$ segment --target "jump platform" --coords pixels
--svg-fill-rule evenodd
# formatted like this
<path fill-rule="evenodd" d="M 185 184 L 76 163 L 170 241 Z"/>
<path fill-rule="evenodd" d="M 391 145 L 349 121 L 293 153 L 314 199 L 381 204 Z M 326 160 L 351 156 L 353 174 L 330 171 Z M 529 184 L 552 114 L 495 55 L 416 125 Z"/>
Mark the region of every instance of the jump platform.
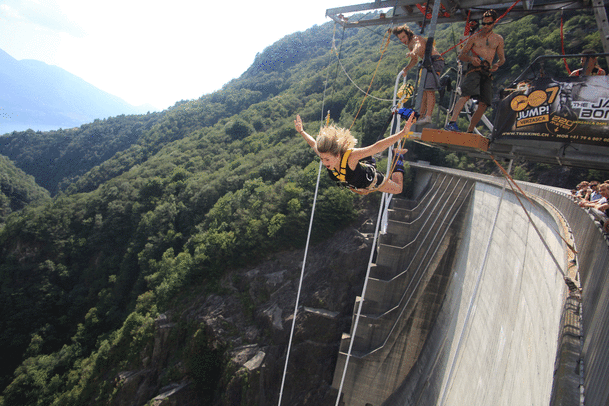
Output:
<path fill-rule="evenodd" d="M 414 133 L 408 137 L 408 138 L 418 142 L 432 146 L 436 146 L 443 147 L 447 149 L 454 149 L 466 151 L 471 151 L 472 149 L 485 152 L 488 151 L 489 145 L 489 139 L 483 136 L 477 134 L 449 131 L 441 129 L 430 129 L 424 128 L 421 133 Z"/>

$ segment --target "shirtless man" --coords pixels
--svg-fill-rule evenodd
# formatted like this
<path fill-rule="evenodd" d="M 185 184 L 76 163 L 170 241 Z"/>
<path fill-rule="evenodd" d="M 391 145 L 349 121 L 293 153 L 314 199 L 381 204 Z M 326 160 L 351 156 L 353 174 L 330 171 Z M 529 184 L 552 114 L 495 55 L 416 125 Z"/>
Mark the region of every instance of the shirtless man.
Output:
<path fill-rule="evenodd" d="M 498 34 L 492 32 L 497 19 L 497 14 L 493 9 L 484 13 L 480 30 L 470 38 L 459 55 L 459 60 L 470 63 L 461 85 L 462 97 L 456 102 L 450 122 L 445 126 L 445 130 L 454 131 L 459 131 L 456 121 L 467 101 L 473 96 L 478 99 L 478 106 L 471 120 L 467 132 L 472 132 L 487 108 L 491 104 L 493 91 L 492 86 L 492 73 L 505 63 L 504 46 L 504 39 Z M 493 63 L 496 55 L 498 60 Z"/>
<path fill-rule="evenodd" d="M 394 28 L 392 31 L 398 38 L 403 43 L 408 47 L 410 51 L 406 56 L 411 58 L 409 64 L 403 69 L 404 77 L 407 73 L 420 59 L 424 59 L 427 39 L 421 36 L 415 35 L 412 30 L 405 25 Z M 417 124 L 427 124 L 431 123 L 431 117 L 435 103 L 435 96 L 434 91 L 439 88 L 439 79 L 438 82 L 430 71 L 426 78 L 421 105 L 421 118 L 417 120 Z M 434 46 L 432 48 L 432 67 L 439 77 L 444 68 L 444 60 Z"/>
<path fill-rule="evenodd" d="M 602 75 L 606 75 L 606 72 L 599 66 L 597 57 L 586 56 L 597 53 L 594 50 L 589 49 L 582 51 L 581 60 L 582 68 L 576 70 L 571 72 L 570 76 L 583 76 Z"/>

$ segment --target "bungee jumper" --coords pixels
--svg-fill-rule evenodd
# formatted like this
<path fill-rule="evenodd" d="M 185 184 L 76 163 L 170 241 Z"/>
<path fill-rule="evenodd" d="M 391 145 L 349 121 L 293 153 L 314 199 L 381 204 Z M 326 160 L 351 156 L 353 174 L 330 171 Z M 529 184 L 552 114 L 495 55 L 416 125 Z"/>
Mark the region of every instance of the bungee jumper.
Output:
<path fill-rule="evenodd" d="M 360 148 L 355 148 L 357 141 L 348 129 L 340 128 L 332 125 L 323 127 L 316 139 L 304 131 L 301 117 L 297 115 L 294 121 L 296 130 L 320 157 L 322 164 L 326 167 L 331 178 L 337 181 L 339 185 L 348 187 L 356 193 L 365 195 L 373 191 L 377 191 L 394 194 L 402 193 L 403 186 L 403 154 L 408 150 L 404 149 L 396 149 L 396 157 L 393 171 L 386 176 L 379 172 L 374 165 L 364 161 L 365 159 L 383 151 L 407 136 L 416 116 L 412 110 L 403 129 L 395 134 L 366 147 Z"/>

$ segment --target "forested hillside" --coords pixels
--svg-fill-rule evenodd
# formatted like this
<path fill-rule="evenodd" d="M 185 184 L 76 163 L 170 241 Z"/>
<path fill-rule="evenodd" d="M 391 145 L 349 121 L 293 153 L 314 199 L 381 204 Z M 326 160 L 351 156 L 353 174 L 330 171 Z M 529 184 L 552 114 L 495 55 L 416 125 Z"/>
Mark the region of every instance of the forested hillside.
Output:
<path fill-rule="evenodd" d="M 149 365 L 155 346 L 155 319 L 197 305 L 185 302 L 192 296 L 231 298 L 243 305 L 252 324 L 261 316 L 260 304 L 269 302 L 271 296 L 243 287 L 245 277 L 238 270 L 286 251 L 304 246 L 319 163 L 293 127 L 293 118 L 300 113 L 310 134 L 315 134 L 327 110 L 336 124 L 351 128 L 365 146 L 380 137 L 392 103 L 383 100 L 391 97 L 396 74 L 405 64 L 405 47 L 393 38 L 378 67 L 370 96 L 361 107 L 363 96 L 337 65 L 337 53 L 353 81 L 365 89 L 377 67 L 386 27 L 341 30 L 328 23 L 284 38 L 262 51 L 245 73 L 216 92 L 192 101 L 182 101 L 163 113 L 100 120 L 69 131 L 16 133 L 0 138 L 0 151 L 55 196 L 42 205 L 32 205 L 8 216 L 0 234 L 0 373 L 1 405 L 106 405 L 126 395 L 117 379 L 119 372 L 156 368 L 151 388 L 183 381 L 194 382 L 208 405 L 232 404 L 221 395 L 235 367 L 227 352 L 237 344 L 209 338 L 209 331 L 191 319 L 174 320 L 182 332 L 167 341 L 181 347 L 161 366 Z M 560 52 L 559 18 L 554 14 L 541 14 L 502 24 L 497 30 L 505 37 L 507 62 L 498 75 L 497 86 L 510 82 L 535 55 Z M 323 173 L 313 227 L 313 242 L 320 242 L 354 221 L 360 208 L 377 201 L 378 195 L 362 197 L 334 186 Z M 592 14 L 572 14 L 566 24 L 567 52 L 577 52 L 582 46 L 601 48 Z M 455 167 L 493 171 L 493 165 L 413 144 L 409 158 Z M 259 325 L 255 343 L 226 316 L 223 329 L 240 336 L 239 344 L 272 345 L 277 339 L 268 327 Z M 437 46 L 443 52 L 455 43 L 463 29 L 463 23 L 438 27 Z M 553 168 L 532 168 L 520 162 L 521 177 L 528 177 Z M 241 393 L 258 393 L 243 379 Z M 448 66 L 456 64 L 454 52 L 446 53 Z M 326 301 L 311 293 L 319 306 Z M 337 47 L 335 52 L 330 48 L 334 36 Z"/>
<path fill-rule="evenodd" d="M 12 162 L 4 156 L 0 155 L 0 228 L 8 215 L 13 212 L 19 211 L 29 204 L 40 203 L 49 198 L 49 194 L 47 190 L 37 185 L 33 177 L 16 168 Z"/>
<path fill-rule="evenodd" d="M 101 120 L 72 129 L 43 132 L 30 130 L 23 132 L 15 132 L 0 138 L 0 154 L 9 157 L 23 170 L 35 178 L 36 183 L 48 190 L 53 195 L 73 184 L 81 176 L 121 152 L 135 144 L 146 144 L 145 140 L 139 139 L 163 117 L 165 113 L 149 113 L 145 115 L 127 116 L 119 116 Z M 87 191 L 95 189 L 98 184 L 82 187 Z"/>

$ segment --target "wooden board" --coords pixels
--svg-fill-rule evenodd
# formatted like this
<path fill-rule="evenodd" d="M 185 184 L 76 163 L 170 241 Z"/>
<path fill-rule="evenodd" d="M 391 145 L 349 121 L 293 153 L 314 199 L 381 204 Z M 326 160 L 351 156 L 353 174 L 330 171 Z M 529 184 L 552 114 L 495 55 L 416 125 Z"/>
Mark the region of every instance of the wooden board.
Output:
<path fill-rule="evenodd" d="M 428 129 L 426 128 L 422 130 L 420 141 L 427 143 L 458 146 L 460 147 L 471 148 L 483 151 L 488 151 L 489 141 L 486 137 L 472 133 L 468 133 L 448 131 L 441 129 Z"/>

